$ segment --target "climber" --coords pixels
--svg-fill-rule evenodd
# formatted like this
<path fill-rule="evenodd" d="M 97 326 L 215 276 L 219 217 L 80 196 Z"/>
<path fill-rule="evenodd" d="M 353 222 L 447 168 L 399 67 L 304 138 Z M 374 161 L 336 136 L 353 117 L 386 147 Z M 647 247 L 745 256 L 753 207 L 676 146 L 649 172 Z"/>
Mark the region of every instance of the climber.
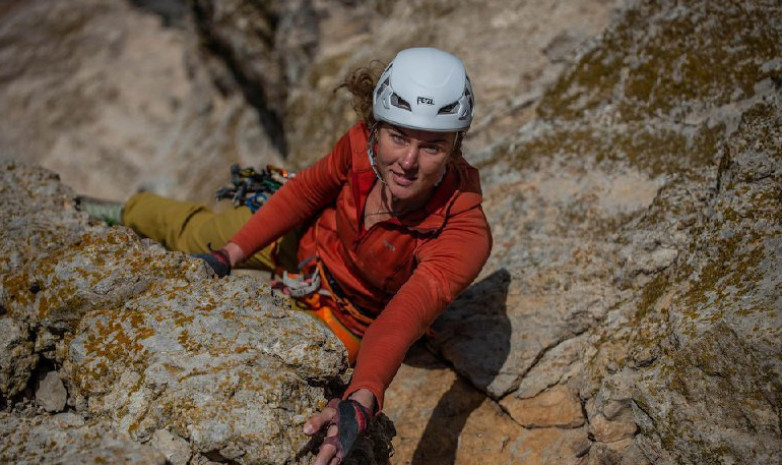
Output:
<path fill-rule="evenodd" d="M 238 266 L 274 270 L 287 270 L 275 286 L 294 297 L 305 310 L 326 324 L 345 345 L 355 372 L 342 398 L 334 400 L 304 424 L 304 433 L 312 435 L 327 426 L 326 437 L 313 464 L 322 465 L 338 463 L 350 452 L 355 440 L 382 409 L 384 394 L 398 370 L 409 347 L 420 338 L 449 303 L 476 278 L 491 252 L 491 235 L 483 210 L 478 172 L 462 156 L 461 143 L 473 117 L 473 92 L 461 60 L 434 48 L 415 48 L 400 51 L 376 81 L 370 69 L 357 69 L 342 85 L 353 94 L 360 121 L 347 131 L 325 157 L 289 179 L 253 214 L 246 205 L 216 215 L 200 205 L 166 199 L 147 192 L 135 195 L 122 206 L 109 206 L 84 199 L 80 207 L 95 216 L 109 217 L 172 249 L 199 255 L 222 277 Z"/>

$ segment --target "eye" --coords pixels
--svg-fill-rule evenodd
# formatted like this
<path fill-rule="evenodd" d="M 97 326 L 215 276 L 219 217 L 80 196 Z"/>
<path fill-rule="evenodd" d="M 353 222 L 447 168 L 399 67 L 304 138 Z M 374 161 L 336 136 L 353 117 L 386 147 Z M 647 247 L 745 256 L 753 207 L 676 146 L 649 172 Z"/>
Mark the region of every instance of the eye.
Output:
<path fill-rule="evenodd" d="M 401 134 L 392 132 L 390 135 L 392 141 L 398 144 L 403 144 L 407 141 L 406 140 Z"/>
<path fill-rule="evenodd" d="M 427 145 L 422 147 L 425 152 L 432 154 L 437 154 L 443 151 L 442 147 L 438 145 Z"/>

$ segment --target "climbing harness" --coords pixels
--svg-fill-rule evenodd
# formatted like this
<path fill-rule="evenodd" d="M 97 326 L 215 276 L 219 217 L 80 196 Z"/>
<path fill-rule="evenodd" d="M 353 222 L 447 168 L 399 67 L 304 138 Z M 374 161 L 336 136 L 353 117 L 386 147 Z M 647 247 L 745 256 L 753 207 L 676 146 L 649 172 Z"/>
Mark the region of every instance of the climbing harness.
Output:
<path fill-rule="evenodd" d="M 288 180 L 294 177 L 294 173 L 272 165 L 268 165 L 263 169 L 258 171 L 251 167 L 243 168 L 235 164 L 230 167 L 231 179 L 231 186 L 222 187 L 216 191 L 216 200 L 230 199 L 235 207 L 246 205 L 254 213 Z"/>
<path fill-rule="evenodd" d="M 344 313 L 352 313 L 348 308 L 355 310 L 352 304 L 346 299 L 340 298 L 328 284 L 328 276 L 318 257 L 310 257 L 298 265 L 298 273 L 291 273 L 279 269 L 276 274 L 282 278 L 271 280 L 271 287 L 291 297 L 291 302 L 298 308 L 309 313 L 320 320 L 343 342 L 348 353 L 348 358 L 351 365 L 356 361 L 365 327 L 357 328 L 346 323 L 350 320 L 345 318 Z M 366 327 L 372 319 L 367 319 Z"/>

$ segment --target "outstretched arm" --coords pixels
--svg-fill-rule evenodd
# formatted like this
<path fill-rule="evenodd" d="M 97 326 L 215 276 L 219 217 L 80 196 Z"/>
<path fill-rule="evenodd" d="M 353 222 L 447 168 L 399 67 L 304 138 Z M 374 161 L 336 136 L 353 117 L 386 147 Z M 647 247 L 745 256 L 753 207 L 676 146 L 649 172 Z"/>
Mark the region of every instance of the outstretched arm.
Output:
<path fill-rule="evenodd" d="M 438 238 L 420 247 L 416 254 L 417 266 L 411 277 L 401 288 L 374 322 L 368 328 L 362 341 L 351 383 L 346 393 L 351 394 L 360 389 L 367 389 L 375 395 L 378 403 L 378 411 L 382 409 L 385 392 L 399 368 L 410 346 L 423 335 L 442 312 L 478 275 L 489 256 L 492 241 L 489 228 L 481 209 L 477 208 L 449 220 L 449 225 Z"/>
<path fill-rule="evenodd" d="M 410 345 L 420 338 L 447 305 L 476 278 L 488 258 L 491 247 L 491 236 L 482 211 L 477 208 L 452 222 L 449 228 L 436 239 L 421 247 L 417 254 L 418 266 L 413 274 L 368 329 L 364 336 L 352 380 L 344 399 L 357 401 L 370 412 L 379 412 L 382 408 L 385 391 L 398 370 Z M 329 438 L 341 438 L 344 433 L 335 421 L 337 410 L 328 406 L 304 425 L 304 432 L 311 435 L 328 425 L 327 439 L 321 447 L 313 465 L 332 465 L 335 458 L 339 457 L 339 450 Z"/>

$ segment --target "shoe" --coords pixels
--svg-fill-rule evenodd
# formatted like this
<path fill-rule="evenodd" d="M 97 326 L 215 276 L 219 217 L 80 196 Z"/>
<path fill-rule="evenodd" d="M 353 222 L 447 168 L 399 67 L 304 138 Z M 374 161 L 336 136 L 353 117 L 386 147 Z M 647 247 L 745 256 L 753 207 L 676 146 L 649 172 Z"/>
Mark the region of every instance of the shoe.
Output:
<path fill-rule="evenodd" d="M 123 203 L 121 202 L 99 199 L 86 196 L 76 196 L 76 206 L 77 210 L 86 212 L 90 218 L 96 220 L 104 222 L 109 226 L 122 225 L 122 219 Z"/>

